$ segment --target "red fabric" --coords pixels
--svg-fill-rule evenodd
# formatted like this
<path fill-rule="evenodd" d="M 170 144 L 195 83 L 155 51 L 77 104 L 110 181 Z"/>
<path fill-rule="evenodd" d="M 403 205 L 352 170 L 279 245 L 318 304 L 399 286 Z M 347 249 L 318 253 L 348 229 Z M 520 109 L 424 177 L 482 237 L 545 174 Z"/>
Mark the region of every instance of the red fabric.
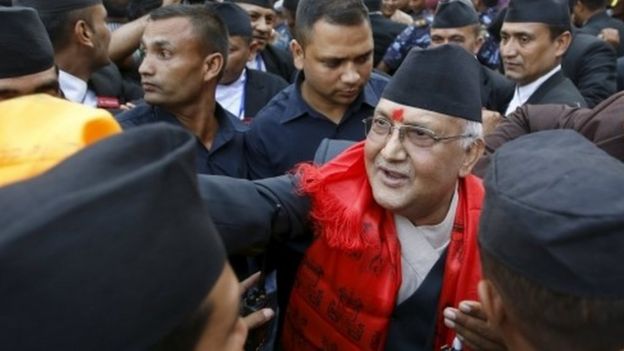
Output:
<path fill-rule="evenodd" d="M 312 203 L 311 215 L 316 225 L 317 238 L 307 250 L 298 272 L 286 313 L 282 340 L 284 349 L 289 351 L 322 350 L 384 350 L 387 332 L 401 282 L 401 262 L 400 247 L 392 213 L 382 208 L 374 201 L 364 165 L 363 141 L 350 148 L 334 160 L 323 166 L 302 165 L 297 168 L 302 191 L 310 196 Z M 436 351 L 445 343 L 450 342 L 454 336 L 442 323 L 442 308 L 449 305 L 455 306 L 463 299 L 476 299 L 476 287 L 481 274 L 476 243 L 476 233 L 483 190 L 479 179 L 471 177 L 460 181 L 458 210 L 447 257 L 436 327 Z"/>

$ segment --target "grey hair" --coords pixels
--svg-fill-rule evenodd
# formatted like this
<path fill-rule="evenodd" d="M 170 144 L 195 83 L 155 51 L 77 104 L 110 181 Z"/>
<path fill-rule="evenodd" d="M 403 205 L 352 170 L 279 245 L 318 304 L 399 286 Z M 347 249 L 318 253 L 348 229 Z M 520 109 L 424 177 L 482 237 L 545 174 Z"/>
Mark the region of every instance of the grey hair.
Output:
<path fill-rule="evenodd" d="M 483 127 L 481 122 L 465 120 L 463 134 L 469 136 L 464 138 L 460 139 L 460 145 L 463 149 L 468 150 L 472 145 L 474 143 L 478 140 L 483 140 Z"/>

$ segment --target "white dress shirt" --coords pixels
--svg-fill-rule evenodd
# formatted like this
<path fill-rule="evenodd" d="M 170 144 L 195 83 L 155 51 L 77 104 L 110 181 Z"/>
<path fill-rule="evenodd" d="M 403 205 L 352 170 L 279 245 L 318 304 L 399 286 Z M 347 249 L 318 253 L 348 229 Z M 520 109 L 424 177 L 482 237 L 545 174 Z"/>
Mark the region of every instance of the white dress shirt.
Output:
<path fill-rule="evenodd" d="M 242 120 L 245 118 L 245 107 L 244 109 L 245 97 L 246 69 L 244 69 L 240 77 L 235 81 L 228 85 L 218 84 L 216 90 L 216 101 L 225 109 Z"/>
<path fill-rule="evenodd" d="M 401 216 L 395 215 L 395 223 L 398 236 L 401 245 L 402 267 L 402 281 L 397 301 L 397 305 L 403 302 L 413 295 L 423 282 L 450 242 L 451 233 L 453 228 L 458 201 L 458 193 L 456 188 L 448 211 L 443 221 L 435 225 L 419 226 L 415 226 L 406 218 Z"/>
<path fill-rule="evenodd" d="M 92 90 L 88 89 L 87 82 L 64 71 L 60 70 L 59 73 L 59 81 L 60 87 L 66 99 L 70 101 L 93 107 L 97 107 L 97 96 Z"/>

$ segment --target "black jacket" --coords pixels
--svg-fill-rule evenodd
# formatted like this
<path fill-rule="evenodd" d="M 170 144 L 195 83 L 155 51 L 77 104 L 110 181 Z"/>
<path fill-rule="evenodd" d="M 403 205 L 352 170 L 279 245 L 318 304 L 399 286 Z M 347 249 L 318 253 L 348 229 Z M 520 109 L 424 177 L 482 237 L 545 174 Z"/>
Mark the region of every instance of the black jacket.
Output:
<path fill-rule="evenodd" d="M 143 92 L 140 86 L 131 82 L 124 80 L 119 70 L 115 64 L 112 63 L 94 72 L 91 76 L 88 84 L 98 97 L 110 97 L 117 98 L 121 104 L 143 98 Z"/>
<path fill-rule="evenodd" d="M 588 107 L 593 107 L 616 92 L 617 88 L 616 77 L 616 54 L 613 48 L 605 42 L 594 36 L 576 31 L 574 34 L 571 44 L 562 60 L 562 68 L 564 75 L 573 82 L 585 99 Z"/>
<path fill-rule="evenodd" d="M 296 72 L 293 62 L 293 58 L 289 51 L 283 50 L 271 45 L 267 45 L 264 50 L 262 50 L 260 54 L 264 62 L 267 71 L 281 77 L 288 82 L 292 83 Z"/>
<path fill-rule="evenodd" d="M 244 95 L 245 95 L 245 118 L 252 118 L 278 93 L 289 84 L 279 76 L 269 73 L 250 69 L 246 69 L 246 79 Z"/>
<path fill-rule="evenodd" d="M 514 95 L 515 83 L 499 73 L 485 66 L 481 65 L 481 87 L 482 107 L 493 111 L 497 111 L 503 115 L 505 114 L 507 105 Z"/>
<path fill-rule="evenodd" d="M 583 97 L 570 79 L 566 78 L 561 71 L 558 71 L 541 85 L 530 97 L 526 103 L 527 104 L 562 104 L 570 106 L 582 107 L 586 107 L 586 103 Z"/>
<path fill-rule="evenodd" d="M 595 36 L 599 35 L 603 29 L 608 28 L 613 28 L 618 30 L 620 38 L 620 44 L 617 50 L 617 56 L 620 57 L 624 56 L 624 22 L 621 21 L 608 15 L 606 11 L 602 11 L 588 19 L 588 20 L 579 30 L 583 32 Z"/>

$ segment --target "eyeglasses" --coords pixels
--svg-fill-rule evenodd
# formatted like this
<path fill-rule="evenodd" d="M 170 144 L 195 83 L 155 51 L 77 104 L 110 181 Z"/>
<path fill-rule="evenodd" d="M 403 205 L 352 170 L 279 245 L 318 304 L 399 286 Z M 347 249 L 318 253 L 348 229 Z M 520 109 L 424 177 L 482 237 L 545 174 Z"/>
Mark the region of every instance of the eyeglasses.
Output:
<path fill-rule="evenodd" d="M 406 138 L 410 144 L 419 147 L 430 147 L 439 142 L 443 142 L 466 138 L 474 137 L 473 135 L 465 134 L 450 136 L 438 136 L 431 130 L 421 127 L 408 125 L 396 126 L 387 118 L 379 117 L 369 117 L 364 120 L 366 134 L 368 138 L 376 142 L 386 142 L 388 137 L 393 133 L 394 129 L 399 130 L 399 141 L 401 142 Z"/>

